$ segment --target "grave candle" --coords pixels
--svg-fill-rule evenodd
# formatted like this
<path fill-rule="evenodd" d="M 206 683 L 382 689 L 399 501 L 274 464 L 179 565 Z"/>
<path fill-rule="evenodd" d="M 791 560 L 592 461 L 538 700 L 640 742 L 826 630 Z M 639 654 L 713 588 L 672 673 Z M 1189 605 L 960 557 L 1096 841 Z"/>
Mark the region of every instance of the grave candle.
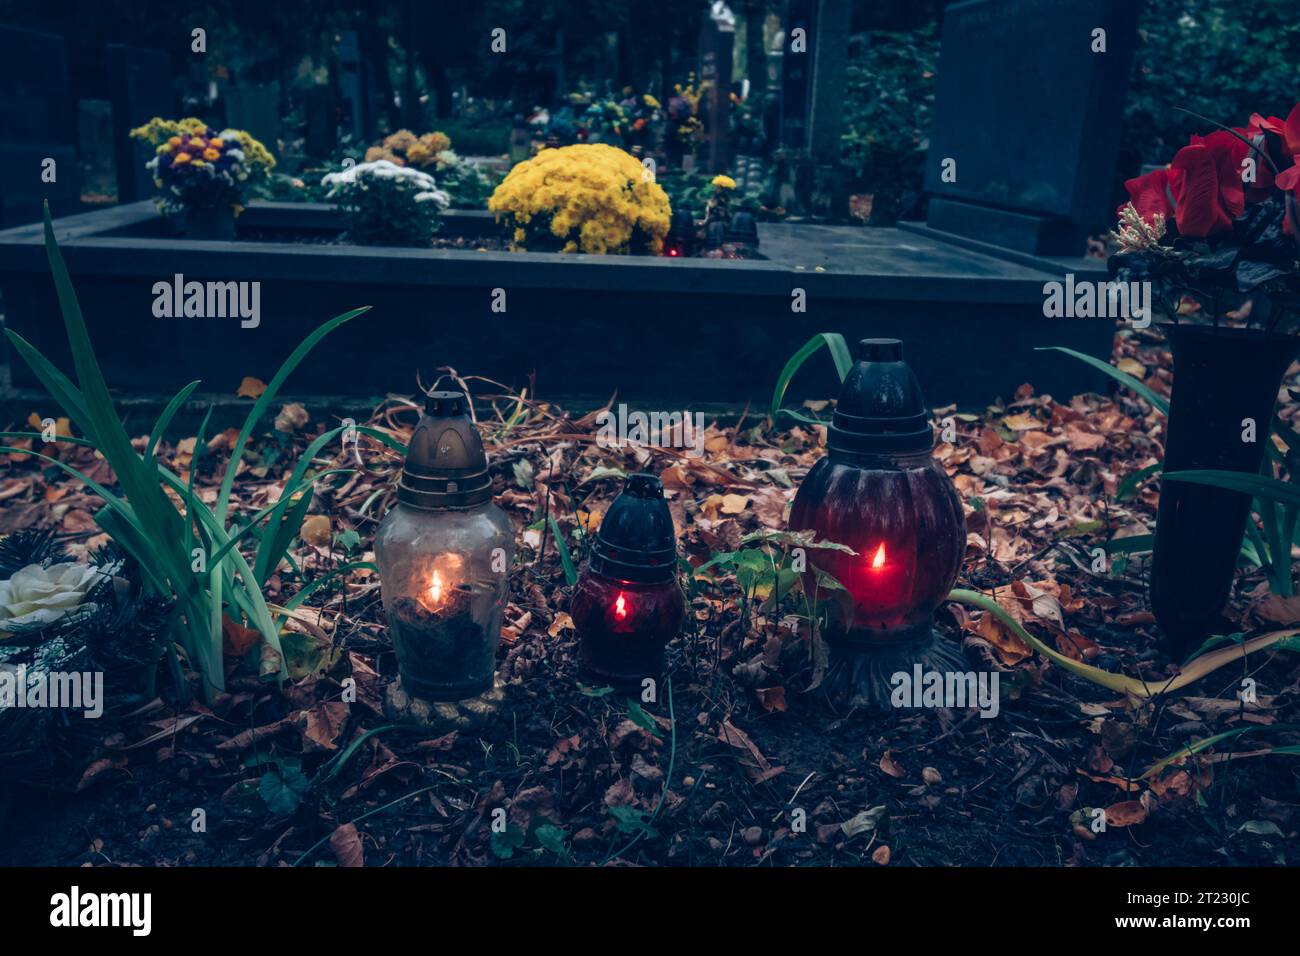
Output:
<path fill-rule="evenodd" d="M 933 433 L 918 381 L 902 357 L 902 343 L 892 339 L 870 339 L 860 342 L 856 362 L 845 379 L 828 433 L 828 454 L 812 468 L 797 492 L 788 523 L 792 530 L 814 530 L 817 540 L 845 544 L 857 554 L 825 549 L 809 550 L 805 586 L 826 612 L 825 640 L 838 657 L 889 651 L 868 669 L 873 680 L 893 667 L 909 669 L 915 660 L 938 654 L 951 664 L 959 660 L 933 641 L 932 613 L 954 585 L 965 550 L 965 524 L 961 505 L 951 481 L 932 457 Z M 837 579 L 842 590 L 818 585 L 817 568 Z M 874 700 L 880 687 L 858 687 Z M 865 668 L 851 667 L 860 677 Z"/>
<path fill-rule="evenodd" d="M 590 560 L 579 580 L 571 601 L 570 614 L 580 638 L 580 671 L 584 681 L 617 686 L 639 686 L 646 677 L 659 681 L 663 672 L 665 646 L 679 630 L 685 613 L 685 602 L 677 577 L 677 555 L 674 525 L 658 478 L 648 474 L 629 475 L 622 492 L 610 508 L 596 533 Z"/>
<path fill-rule="evenodd" d="M 386 516 L 376 536 L 376 552 L 382 583 L 382 594 L 403 688 L 408 695 L 431 701 L 463 700 L 491 689 L 508 584 L 507 573 L 513 553 L 513 530 L 508 517 L 491 503 L 491 482 L 480 438 L 467 413 L 467 400 L 461 392 L 433 392 L 427 396 L 425 410 L 413 433 L 398 490 L 398 505 Z"/>

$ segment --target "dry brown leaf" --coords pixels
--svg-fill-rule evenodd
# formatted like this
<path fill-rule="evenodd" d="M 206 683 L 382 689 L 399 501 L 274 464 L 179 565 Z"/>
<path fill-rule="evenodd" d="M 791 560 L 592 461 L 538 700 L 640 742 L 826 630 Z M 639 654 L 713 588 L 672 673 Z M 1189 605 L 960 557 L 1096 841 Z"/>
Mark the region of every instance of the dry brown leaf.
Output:
<path fill-rule="evenodd" d="M 300 531 L 300 537 L 309 544 L 319 547 L 327 547 L 330 542 L 330 520 L 328 515 L 310 515 L 303 521 Z"/>
<path fill-rule="evenodd" d="M 738 514 L 744 511 L 749 502 L 749 497 L 732 493 L 722 496 L 721 511 L 725 514 Z"/>
<path fill-rule="evenodd" d="M 242 380 L 237 390 L 237 396 L 253 399 L 257 399 L 266 391 L 267 385 L 259 379 L 251 376 L 246 376 Z"/>
<path fill-rule="evenodd" d="M 756 689 L 755 693 L 761 705 L 768 713 L 777 712 L 785 712 L 787 708 L 784 685 L 772 687 Z"/>
<path fill-rule="evenodd" d="M 231 619 L 228 614 L 222 613 L 222 624 L 223 651 L 226 656 L 233 658 L 241 657 L 261 640 L 261 635 L 257 630 L 245 627 Z"/>
<path fill-rule="evenodd" d="M 1148 812 L 1146 807 L 1142 802 L 1135 800 L 1118 802 L 1105 809 L 1107 826 L 1122 827 L 1140 824 L 1147 818 Z"/>
<path fill-rule="evenodd" d="M 329 843 L 340 866 L 345 867 L 364 867 L 364 855 L 362 841 L 355 824 L 347 823 L 337 828 L 330 837 Z"/>
<path fill-rule="evenodd" d="M 305 752 L 324 752 L 337 750 L 337 741 L 345 726 L 349 715 L 349 705 L 341 701 L 326 701 L 303 713 L 299 720 L 299 728 L 303 736 Z"/>
<path fill-rule="evenodd" d="M 906 776 L 906 770 L 896 761 L 892 750 L 886 750 L 879 762 L 879 768 L 885 773 L 893 778 L 900 779 Z"/>

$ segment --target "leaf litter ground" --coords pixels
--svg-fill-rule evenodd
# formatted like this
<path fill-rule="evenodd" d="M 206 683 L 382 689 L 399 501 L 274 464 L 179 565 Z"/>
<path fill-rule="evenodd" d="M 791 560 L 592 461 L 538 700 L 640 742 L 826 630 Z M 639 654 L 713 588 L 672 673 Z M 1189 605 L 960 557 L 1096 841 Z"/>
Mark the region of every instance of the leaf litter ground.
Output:
<path fill-rule="evenodd" d="M 553 864 L 674 865 L 1196 865 L 1296 863 L 1300 760 L 1272 750 L 1300 744 L 1300 657 L 1276 648 L 1223 668 L 1171 698 L 1138 708 L 1042 659 L 992 615 L 952 603 L 939 612 L 940 631 L 961 642 L 973 669 L 1000 670 L 1002 705 L 997 718 L 946 710 L 870 713 L 839 708 L 815 689 L 813 635 L 758 593 L 744 596 L 731 574 L 698 580 L 686 632 L 671 646 L 669 681 L 653 704 L 579 685 L 565 579 L 548 515 L 576 554 L 619 490 L 621 474 L 646 467 L 662 475 L 686 557 L 696 568 L 760 529 L 779 529 L 799 479 L 825 450 L 822 428 L 771 429 L 756 415 L 708 431 L 700 460 L 672 450 L 601 447 L 592 414 L 580 418 L 503 393 L 475 403 L 492 462 L 498 502 L 516 521 L 519 551 L 498 665 L 506 700 L 486 727 L 433 734 L 396 727 L 382 714 L 383 686 L 396 675 L 374 572 L 360 568 L 319 589 L 289 620 L 286 647 L 294 679 L 281 690 L 258 679 L 256 634 L 227 624 L 228 692 L 208 707 L 156 699 L 105 720 L 102 736 L 59 740 L 60 771 L 13 801 L 0 864 L 413 865 Z M 1144 559 L 1122 557 L 1094 571 L 1094 548 L 1151 530 L 1159 481 L 1124 482 L 1161 458 L 1164 418 L 1127 393 L 1056 400 L 1023 387 L 1006 406 L 957 417 L 958 440 L 935 449 L 967 505 L 968 549 L 960 586 L 991 593 L 1016 620 L 1067 656 L 1158 684 L 1174 673 L 1146 606 Z M 295 552 L 270 583 L 268 601 L 283 602 L 305 582 L 349 562 L 370 560 L 375 527 L 390 505 L 399 459 L 363 437 L 358 471 L 320 490 Z M 0 531 L 54 525 L 83 549 L 102 543 L 92 516 L 98 500 L 51 470 L 11 455 L 0 486 Z M 238 506 L 248 514 L 274 500 L 297 454 L 327 423 L 300 405 L 284 405 L 236 476 Z M 1228 614 L 1233 628 L 1249 636 L 1296 623 L 1299 601 L 1269 594 L 1262 573 L 1241 573 Z M 1156 335 L 1120 336 L 1119 365 L 1167 395 L 1170 357 Z M 412 402 L 392 399 L 377 408 L 371 424 L 405 439 L 419 414 Z M 214 437 L 195 482 L 214 498 L 233 433 Z M 112 482 L 104 461 L 83 448 L 60 451 L 98 481 Z M 187 477 L 194 440 L 163 448 L 168 465 Z M 1194 755 L 1179 752 L 1198 739 L 1244 730 Z M 319 469 L 358 466 L 351 450 L 317 462 Z M 1256 680 L 1256 702 L 1235 697 L 1244 676 Z M 357 703 L 341 702 L 345 678 L 356 679 Z M 1297 425 L 1295 403 L 1283 402 L 1282 416 Z M 194 832 L 195 809 L 202 809 L 207 832 Z M 499 387 L 470 378 L 477 393 Z"/>

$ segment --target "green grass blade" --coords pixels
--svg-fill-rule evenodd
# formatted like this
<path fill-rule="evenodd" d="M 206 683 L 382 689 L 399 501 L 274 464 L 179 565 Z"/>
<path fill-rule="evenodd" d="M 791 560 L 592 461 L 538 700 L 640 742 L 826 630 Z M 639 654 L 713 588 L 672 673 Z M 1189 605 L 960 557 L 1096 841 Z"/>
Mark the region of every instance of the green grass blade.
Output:
<path fill-rule="evenodd" d="M 82 433 L 93 438 L 94 428 L 80 391 L 66 376 L 34 347 L 14 331 L 6 329 L 6 335 L 15 349 L 26 362 L 33 372 Z"/>
<path fill-rule="evenodd" d="M 256 400 L 241 430 L 230 457 L 218 496 L 216 515 L 223 524 L 226 519 L 234 477 L 251 433 L 266 412 L 282 384 L 318 342 L 337 327 L 369 310 L 369 305 L 339 315 L 313 330 L 298 346 L 284 362 L 264 391 Z"/>
<path fill-rule="evenodd" d="M 152 457 L 157 444 L 161 440 L 174 417 L 178 411 L 200 383 L 198 379 L 186 386 L 172 398 L 159 417 L 150 435 L 144 458 L 148 459 Z"/>
<path fill-rule="evenodd" d="M 1169 410 L 1168 400 L 1157 394 L 1144 383 L 1112 365 L 1093 356 L 1066 347 L 1054 346 L 1035 348 L 1036 351 L 1050 350 L 1062 352 L 1088 364 L 1110 376 L 1111 378 L 1138 394 L 1160 412 L 1167 415 Z"/>
<path fill-rule="evenodd" d="M 780 407 L 791 380 L 806 361 L 822 347 L 829 348 L 841 381 L 847 375 L 852 363 L 848 347 L 842 335 L 838 333 L 823 332 L 815 334 L 789 359 L 779 375 L 774 391 L 769 413 L 774 421 L 782 411 Z"/>
<path fill-rule="evenodd" d="M 1182 481 L 1234 491 L 1253 496 L 1263 501 L 1289 506 L 1300 506 L 1300 488 L 1288 482 L 1257 474 L 1205 469 L 1165 472 L 1164 480 Z"/>
<path fill-rule="evenodd" d="M 567 584 L 572 587 L 579 579 L 573 559 L 554 516 L 550 515 L 548 519 L 564 573 Z"/>

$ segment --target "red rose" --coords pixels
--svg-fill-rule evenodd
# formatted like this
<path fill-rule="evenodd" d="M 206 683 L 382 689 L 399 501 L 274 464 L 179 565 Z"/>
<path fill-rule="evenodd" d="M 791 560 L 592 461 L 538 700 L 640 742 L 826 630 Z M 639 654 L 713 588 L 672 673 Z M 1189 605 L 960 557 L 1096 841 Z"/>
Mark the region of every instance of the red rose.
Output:
<path fill-rule="evenodd" d="M 1173 218 L 1174 209 L 1170 193 L 1170 171 L 1167 167 L 1158 169 L 1139 177 L 1127 180 L 1125 184 L 1131 202 L 1141 218 L 1149 224 L 1153 224 L 1155 215 L 1163 216 L 1166 222 Z"/>
<path fill-rule="evenodd" d="M 1300 155 L 1300 104 L 1296 104 L 1285 120 L 1274 117 L 1265 118 L 1259 113 L 1252 114 L 1249 127 L 1252 138 L 1259 133 L 1271 133 L 1281 137 L 1287 151 L 1291 156 Z"/>
<path fill-rule="evenodd" d="M 1244 193 L 1238 173 L 1230 168 L 1231 153 L 1220 145 L 1213 148 L 1202 142 L 1188 145 L 1179 150 L 1170 165 L 1170 184 L 1175 207 L 1175 216 L 1179 233 L 1186 237 L 1203 238 L 1216 233 L 1231 230 L 1233 218 L 1244 211 Z"/>
<path fill-rule="evenodd" d="M 1249 145 L 1227 131 L 1219 130 L 1204 137 L 1192 135 L 1189 145 L 1202 145 L 1209 150 L 1215 161 L 1221 201 L 1230 218 L 1236 218 L 1244 213 L 1246 196 L 1246 185 L 1243 180 L 1243 163 L 1250 151 Z"/>

